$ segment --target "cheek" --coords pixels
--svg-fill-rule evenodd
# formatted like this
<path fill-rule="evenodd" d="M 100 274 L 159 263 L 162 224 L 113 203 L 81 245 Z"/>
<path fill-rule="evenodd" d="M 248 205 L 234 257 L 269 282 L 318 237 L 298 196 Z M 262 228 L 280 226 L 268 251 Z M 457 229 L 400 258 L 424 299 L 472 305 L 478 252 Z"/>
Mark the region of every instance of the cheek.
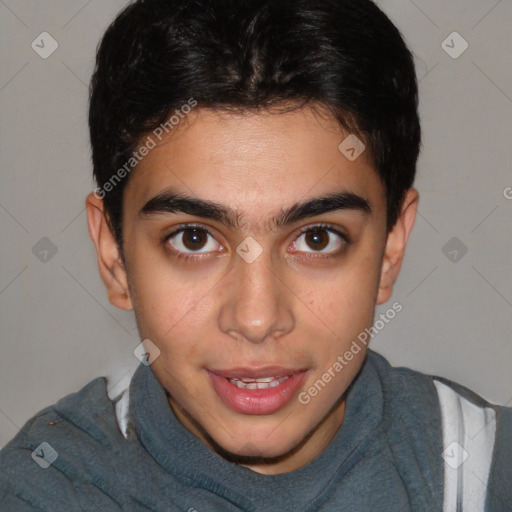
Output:
<path fill-rule="evenodd" d="M 211 314 L 211 297 L 222 280 L 222 274 L 205 272 L 200 269 L 183 271 L 161 258 L 153 258 L 149 255 L 138 255 L 134 261 L 138 261 L 137 268 L 131 268 L 130 279 L 133 304 L 139 330 L 141 337 L 157 340 L 158 346 L 167 340 L 173 340 L 186 345 L 188 340 L 194 339 L 201 326 L 206 324 Z"/>
<path fill-rule="evenodd" d="M 341 340 L 345 342 L 350 341 L 373 322 L 379 276 L 379 258 L 368 256 L 359 257 L 356 253 L 349 261 L 330 274 L 327 278 L 320 281 L 302 278 L 301 283 L 303 302 L 313 314 L 312 322 L 322 323 L 338 336 L 338 344 Z"/>

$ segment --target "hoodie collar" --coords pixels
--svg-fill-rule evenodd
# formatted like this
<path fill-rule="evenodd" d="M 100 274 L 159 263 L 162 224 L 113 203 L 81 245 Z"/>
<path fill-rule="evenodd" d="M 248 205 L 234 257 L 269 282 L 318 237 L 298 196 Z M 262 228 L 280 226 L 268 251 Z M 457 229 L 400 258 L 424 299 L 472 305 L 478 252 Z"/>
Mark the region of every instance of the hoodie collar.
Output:
<path fill-rule="evenodd" d="M 166 391 L 157 379 L 150 366 L 140 365 L 131 380 L 129 390 L 120 398 L 125 401 L 118 408 L 125 436 L 129 436 L 131 421 L 141 443 L 151 455 L 167 472 L 184 481 L 193 482 L 194 487 L 202 487 L 219 496 L 237 504 L 245 510 L 295 509 L 312 510 L 331 492 L 342 477 L 363 455 L 368 442 L 373 438 L 371 434 L 381 423 L 383 406 L 383 390 L 378 374 L 371 361 L 370 350 L 361 370 L 347 391 L 346 413 L 343 423 L 330 445 L 313 461 L 293 472 L 275 475 L 263 475 L 228 461 L 212 451 L 184 427 L 176 418 L 169 404 Z"/>

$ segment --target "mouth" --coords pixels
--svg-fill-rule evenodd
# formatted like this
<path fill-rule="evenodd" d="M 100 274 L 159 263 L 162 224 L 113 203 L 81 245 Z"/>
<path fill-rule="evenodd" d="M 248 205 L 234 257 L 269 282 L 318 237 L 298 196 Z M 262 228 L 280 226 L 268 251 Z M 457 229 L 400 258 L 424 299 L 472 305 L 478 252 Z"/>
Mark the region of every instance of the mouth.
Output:
<path fill-rule="evenodd" d="M 232 410 L 240 414 L 257 415 L 266 415 L 274 413 L 283 408 L 291 401 L 305 380 L 307 370 L 299 370 L 271 367 L 258 369 L 207 370 L 214 390 L 222 402 Z"/>

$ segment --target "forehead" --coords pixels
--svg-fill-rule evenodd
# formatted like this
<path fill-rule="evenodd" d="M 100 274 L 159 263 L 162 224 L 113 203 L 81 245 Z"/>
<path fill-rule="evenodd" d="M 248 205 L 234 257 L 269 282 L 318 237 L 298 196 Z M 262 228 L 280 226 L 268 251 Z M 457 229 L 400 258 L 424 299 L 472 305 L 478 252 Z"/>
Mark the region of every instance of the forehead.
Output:
<path fill-rule="evenodd" d="M 340 151 L 339 146 L 350 134 L 342 130 L 336 119 L 324 111 L 303 107 L 286 112 L 251 112 L 239 113 L 201 109 L 194 110 L 161 140 L 141 161 L 131 175 L 124 194 L 125 210 L 140 208 L 149 200 L 166 189 L 172 189 L 187 195 L 230 205 L 232 209 L 243 213 L 241 221 L 253 226 L 261 225 L 265 220 L 262 213 L 275 214 L 283 206 L 324 194 L 336 192 L 347 192 L 359 195 L 371 203 L 374 210 L 385 209 L 384 188 L 366 152 L 352 162 Z"/>

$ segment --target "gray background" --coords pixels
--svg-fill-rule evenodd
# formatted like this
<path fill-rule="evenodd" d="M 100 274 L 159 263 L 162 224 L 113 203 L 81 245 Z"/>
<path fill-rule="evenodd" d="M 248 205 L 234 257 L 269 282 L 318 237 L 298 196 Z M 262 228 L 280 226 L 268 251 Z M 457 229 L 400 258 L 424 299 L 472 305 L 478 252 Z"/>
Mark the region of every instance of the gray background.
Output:
<path fill-rule="evenodd" d="M 0 228 L 0 300 L 2 337 L 0 359 L 0 446 L 4 445 L 31 415 L 100 375 L 110 375 L 115 383 L 139 363 L 132 353 L 139 342 L 133 315 L 110 306 L 97 271 L 95 254 L 87 233 L 84 198 L 93 188 L 87 130 L 87 84 L 92 71 L 95 48 L 105 28 L 126 2 L 122 0 L 0 0 L 0 27 L 2 54 L 0 72 L 1 154 Z M 512 405 L 512 235 L 512 151 L 510 141 L 512 130 L 512 0 L 385 0 L 378 2 L 400 28 L 415 55 L 420 85 L 424 145 L 417 182 L 421 195 L 420 212 L 393 299 L 402 303 L 404 310 L 374 338 L 372 345 L 395 365 L 403 365 L 461 382 L 493 402 Z M 48 32 L 60 45 L 46 60 L 30 47 L 34 39 L 45 52 L 51 48 L 47 38 L 41 44 L 41 32 Z M 456 60 L 464 44 L 457 36 L 447 37 L 456 30 L 470 46 Z"/>

